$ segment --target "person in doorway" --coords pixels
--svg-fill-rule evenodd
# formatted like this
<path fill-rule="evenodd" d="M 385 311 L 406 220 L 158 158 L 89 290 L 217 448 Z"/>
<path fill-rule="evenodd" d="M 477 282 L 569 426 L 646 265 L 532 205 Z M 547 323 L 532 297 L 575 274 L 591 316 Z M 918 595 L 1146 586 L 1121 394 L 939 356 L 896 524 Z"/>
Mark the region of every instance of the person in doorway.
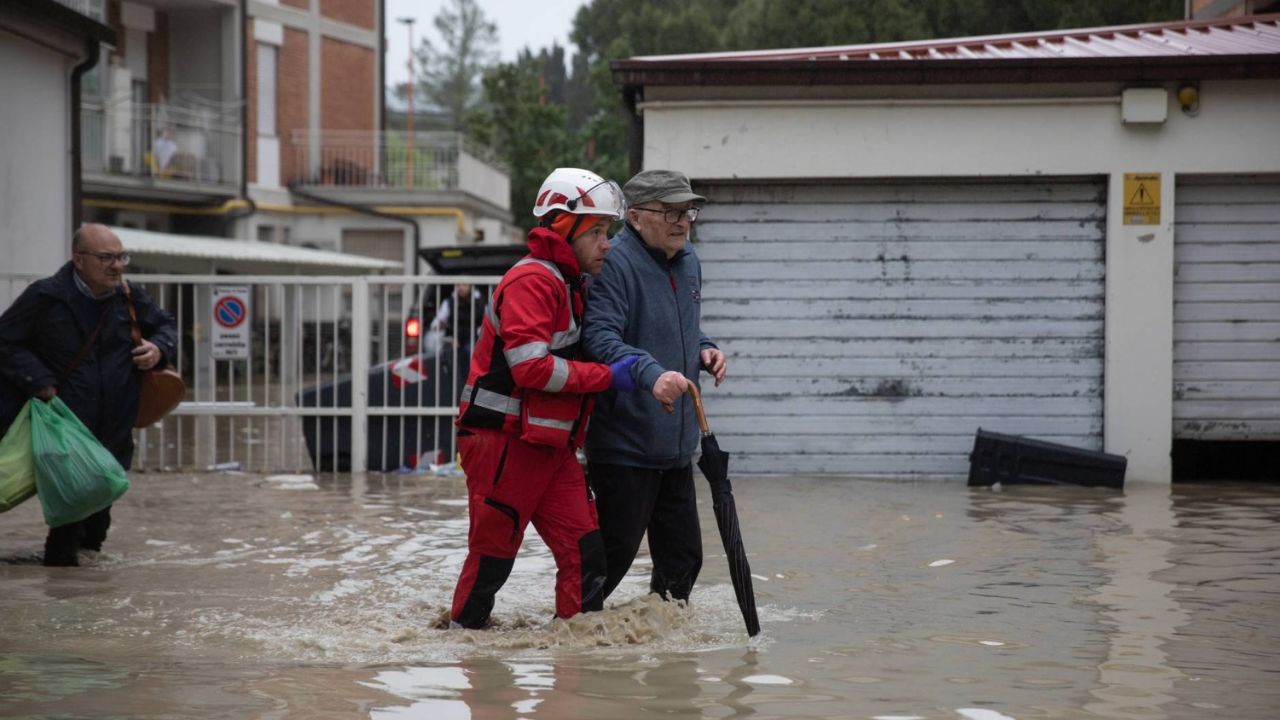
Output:
<path fill-rule="evenodd" d="M 608 250 L 608 226 L 623 213 L 623 197 L 617 185 L 583 169 L 559 168 L 543 182 L 532 211 L 540 224 L 528 234 L 529 253 L 501 279 L 485 312 L 460 404 L 458 445 L 469 497 L 468 551 L 454 594 L 450 616 L 454 625 L 472 629 L 488 626 L 496 594 L 508 577 L 527 525 L 531 522 L 552 551 L 557 566 L 555 615 L 562 618 L 602 608 L 605 568 L 595 509 L 575 452 L 583 438 L 593 402 L 592 394 L 611 388 L 621 393 L 634 389 L 630 368 L 635 359 L 622 357 L 610 365 L 581 361 L 580 331 L 585 275 L 597 272 Z"/>
<path fill-rule="evenodd" d="M 700 441 L 691 398 L 684 397 L 689 382 L 696 382 L 701 368 L 709 371 L 718 386 L 726 375 L 726 357 L 700 328 L 701 270 L 698 258 L 687 243 L 691 227 L 705 198 L 693 192 L 685 175 L 671 170 L 647 170 L 636 175 L 623 188 L 628 207 L 625 227 L 611 239 L 611 250 L 593 286 L 583 330 L 587 355 L 605 363 L 639 354 L 631 371 L 638 387 L 653 395 L 602 393 L 587 439 L 588 480 L 596 496 L 608 572 L 604 595 L 608 598 L 630 568 L 646 530 L 653 564 L 649 589 L 668 599 L 687 600 L 702 564 L 702 548 L 691 461 Z"/>
<path fill-rule="evenodd" d="M 481 313 L 483 309 L 483 297 L 479 290 L 467 283 L 457 283 L 450 294 L 442 300 L 430 326 L 431 330 L 441 332 L 445 338 L 454 339 L 465 349 L 469 349 L 476 338 L 480 327 Z"/>
<path fill-rule="evenodd" d="M 117 236 L 106 225 L 87 224 L 74 233 L 71 259 L 55 274 L 31 284 L 0 317 L 0 389 L 11 401 L 2 423 L 1 435 L 20 405 L 32 396 L 45 400 L 58 396 L 127 470 L 130 466 L 134 448 L 132 430 L 137 413 L 142 372 L 176 359 L 176 331 L 173 317 L 155 304 L 141 287 L 130 287 L 143 339 L 137 348 L 131 343 L 131 323 L 121 287 L 129 257 Z M 44 565 L 76 566 L 80 549 L 101 551 L 111 520 L 109 507 L 81 521 L 50 529 L 45 544 Z"/>

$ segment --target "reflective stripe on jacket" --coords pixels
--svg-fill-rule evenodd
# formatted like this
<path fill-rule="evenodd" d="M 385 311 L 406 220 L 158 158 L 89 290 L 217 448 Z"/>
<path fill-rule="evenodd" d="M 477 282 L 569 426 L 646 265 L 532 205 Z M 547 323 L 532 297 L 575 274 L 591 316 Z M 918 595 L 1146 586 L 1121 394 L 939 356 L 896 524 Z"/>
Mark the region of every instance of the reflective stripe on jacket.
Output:
<path fill-rule="evenodd" d="M 469 376 L 461 398 L 458 425 L 464 428 L 492 428 L 520 435 L 527 442 L 573 448 L 581 444 L 591 406 L 590 394 L 608 388 L 611 375 L 606 365 L 581 361 L 580 324 L 583 302 L 580 287 L 565 280 L 566 273 L 577 273 L 577 263 L 567 243 L 549 230 L 538 228 L 530 232 L 530 254 L 516 264 L 501 280 L 485 313 L 480 336 L 473 351 Z"/>

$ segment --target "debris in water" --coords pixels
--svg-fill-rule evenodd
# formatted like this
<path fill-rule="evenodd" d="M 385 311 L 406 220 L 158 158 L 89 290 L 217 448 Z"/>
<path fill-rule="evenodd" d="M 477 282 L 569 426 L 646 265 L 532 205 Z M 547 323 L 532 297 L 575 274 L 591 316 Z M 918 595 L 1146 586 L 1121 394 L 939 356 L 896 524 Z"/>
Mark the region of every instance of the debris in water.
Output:
<path fill-rule="evenodd" d="M 958 708 L 957 712 L 970 720 L 1014 720 L 1016 719 L 993 710 L 978 708 Z"/>
<path fill-rule="evenodd" d="M 749 684 L 764 685 L 789 685 L 794 684 L 792 680 L 783 676 L 762 674 L 763 675 L 753 675 L 742 678 L 742 681 Z"/>
<path fill-rule="evenodd" d="M 940 567 L 949 565 L 954 563 L 955 561 L 951 559 L 942 559 L 931 562 L 928 567 Z"/>

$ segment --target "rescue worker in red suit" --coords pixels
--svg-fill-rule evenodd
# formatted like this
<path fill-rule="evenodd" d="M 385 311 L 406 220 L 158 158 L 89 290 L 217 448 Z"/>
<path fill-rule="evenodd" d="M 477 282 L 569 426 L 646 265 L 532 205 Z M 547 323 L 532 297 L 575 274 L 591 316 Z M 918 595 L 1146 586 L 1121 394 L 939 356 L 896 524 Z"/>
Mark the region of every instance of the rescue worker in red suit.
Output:
<path fill-rule="evenodd" d="M 508 577 L 528 523 L 532 523 L 553 554 L 557 566 L 555 615 L 562 618 L 602 608 L 606 574 L 604 550 L 594 505 L 575 451 L 583 441 L 595 393 L 611 388 L 629 392 L 636 387 L 630 370 L 638 356 L 629 356 L 610 365 L 582 361 L 580 333 L 586 275 L 598 272 L 608 249 L 609 224 L 622 217 L 624 202 L 619 186 L 583 169 L 559 168 L 544 181 L 532 211 L 540 224 L 528 234 L 529 253 L 504 275 L 487 307 L 460 403 L 458 446 L 469 495 L 468 551 L 453 598 L 451 618 L 454 625 L 474 629 L 487 626 L 497 593 Z"/>

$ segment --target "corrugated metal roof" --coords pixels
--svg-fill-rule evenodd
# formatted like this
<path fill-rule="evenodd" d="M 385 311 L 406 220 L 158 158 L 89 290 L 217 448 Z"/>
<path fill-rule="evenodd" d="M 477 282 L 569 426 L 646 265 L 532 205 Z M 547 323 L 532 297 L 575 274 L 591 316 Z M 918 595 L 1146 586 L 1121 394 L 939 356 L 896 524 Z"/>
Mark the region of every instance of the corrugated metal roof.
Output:
<path fill-rule="evenodd" d="M 1005 60 L 1088 58 L 1126 58 L 1266 54 L 1280 53 L 1280 13 L 1241 18 L 1139 25 L 905 42 L 790 49 L 634 57 L 631 61 L 648 62 L 685 61 L 711 62 L 730 61 L 773 61 Z"/>
<path fill-rule="evenodd" d="M 312 269 L 340 269 L 374 271 L 391 270 L 398 271 L 403 269 L 403 264 L 361 256 L 289 245 L 148 231 L 119 227 L 110 228 L 118 236 L 127 252 L 140 256 L 180 257 L 269 266 L 300 266 Z"/>

